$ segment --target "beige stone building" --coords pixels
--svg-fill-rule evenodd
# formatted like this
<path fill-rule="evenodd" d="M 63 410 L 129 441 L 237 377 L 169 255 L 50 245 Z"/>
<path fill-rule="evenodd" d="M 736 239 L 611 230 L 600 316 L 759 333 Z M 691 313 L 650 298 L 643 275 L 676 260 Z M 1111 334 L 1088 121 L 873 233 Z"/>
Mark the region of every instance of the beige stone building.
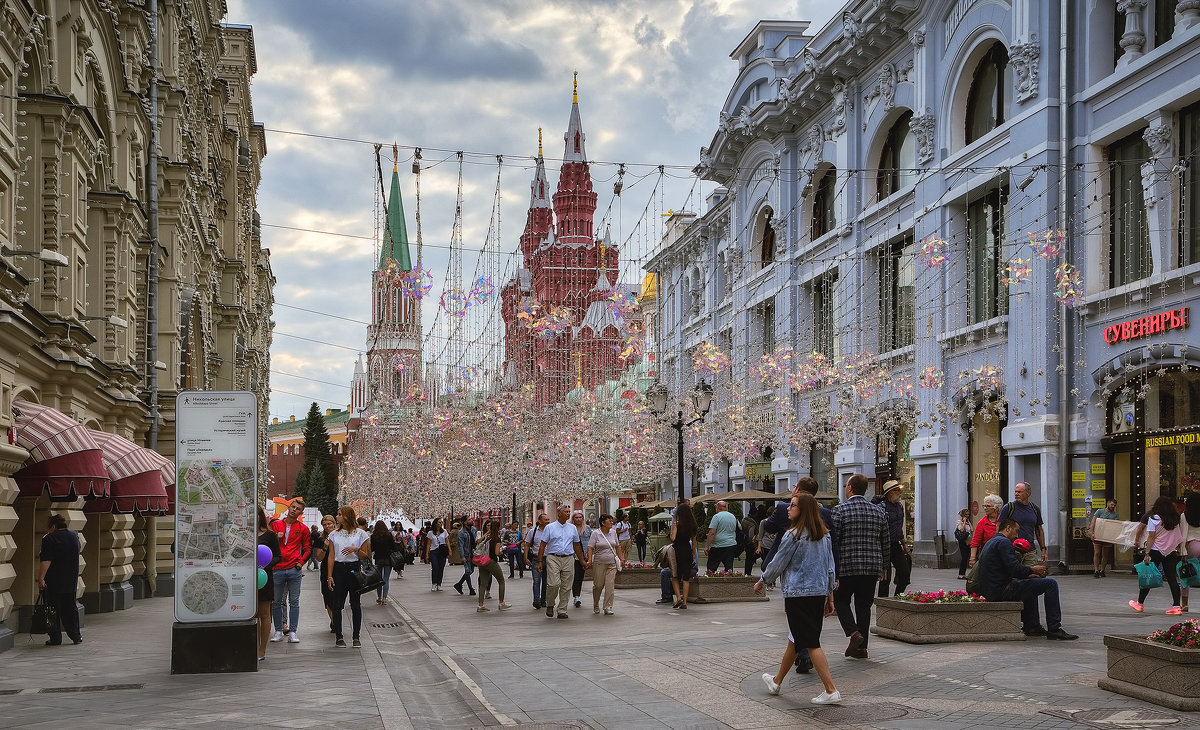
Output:
<path fill-rule="evenodd" d="M 261 246 L 255 197 L 265 150 L 264 129 L 254 122 L 249 82 L 257 67 L 251 28 L 222 25 L 224 1 L 158 0 L 157 34 L 158 163 L 151 168 L 151 25 L 146 3 L 123 0 L 5 0 L 0 9 L 0 376 L 0 494 L 0 650 L 12 645 L 12 632 L 24 627 L 35 599 L 39 544 L 50 512 L 61 512 L 85 542 L 78 593 L 88 612 L 128 609 L 136 598 L 173 591 L 173 467 L 150 479 L 150 464 L 174 461 L 175 396 L 182 390 L 251 390 L 258 394 L 264 437 L 273 300 L 269 251 Z M 154 235 L 150 169 L 157 169 L 157 241 Z M 135 474 L 115 452 L 127 447 L 144 471 Z M 66 430 L 44 445 L 35 442 L 45 428 Z M 266 474 L 266 438 L 262 438 L 260 474 Z M 135 447 L 153 447 L 160 459 Z"/>

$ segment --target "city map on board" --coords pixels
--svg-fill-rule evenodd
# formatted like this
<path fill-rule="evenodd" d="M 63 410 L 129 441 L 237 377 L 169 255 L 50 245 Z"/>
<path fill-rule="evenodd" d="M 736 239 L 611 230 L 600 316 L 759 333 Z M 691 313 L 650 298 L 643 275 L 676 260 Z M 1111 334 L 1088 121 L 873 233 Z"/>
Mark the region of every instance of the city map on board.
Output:
<path fill-rule="evenodd" d="M 177 528 L 177 558 L 184 569 L 182 577 L 181 600 L 187 611 L 199 616 L 218 614 L 231 602 L 252 603 L 257 599 L 244 595 L 247 591 L 240 581 L 231 581 L 231 571 L 243 572 L 248 560 L 253 561 L 257 548 L 253 510 L 246 508 L 254 504 L 255 471 L 252 461 L 209 459 L 194 459 L 180 462 L 177 498 L 180 506 Z"/>

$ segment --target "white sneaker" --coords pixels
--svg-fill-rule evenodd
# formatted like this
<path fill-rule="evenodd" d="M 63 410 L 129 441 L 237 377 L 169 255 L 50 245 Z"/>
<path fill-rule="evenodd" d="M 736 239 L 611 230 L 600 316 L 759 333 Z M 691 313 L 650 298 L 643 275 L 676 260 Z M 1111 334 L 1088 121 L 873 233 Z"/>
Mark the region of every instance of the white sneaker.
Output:
<path fill-rule="evenodd" d="M 780 685 L 774 681 L 773 675 L 769 673 L 762 673 L 762 679 L 767 687 L 769 694 L 774 695 L 778 695 L 780 691 Z"/>
<path fill-rule="evenodd" d="M 840 704 L 842 699 L 840 691 L 835 690 L 833 693 L 823 692 L 810 700 L 812 704 Z"/>
<path fill-rule="evenodd" d="M 296 633 L 294 631 L 287 634 L 287 638 L 289 643 L 301 643 Z"/>
<path fill-rule="evenodd" d="M 283 631 L 274 631 L 271 636 L 270 639 L 271 642 L 278 642 L 282 640 L 284 636 Z"/>

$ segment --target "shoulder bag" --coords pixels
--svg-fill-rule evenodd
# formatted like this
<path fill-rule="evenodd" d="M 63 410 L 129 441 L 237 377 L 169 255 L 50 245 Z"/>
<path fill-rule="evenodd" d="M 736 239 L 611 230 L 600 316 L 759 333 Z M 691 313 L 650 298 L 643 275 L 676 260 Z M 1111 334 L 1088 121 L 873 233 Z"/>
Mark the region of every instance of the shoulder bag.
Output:
<path fill-rule="evenodd" d="M 475 548 L 472 553 L 471 561 L 476 566 L 482 567 L 487 565 L 491 562 L 491 558 L 489 554 L 490 548 L 490 540 L 486 539 L 477 542 Z"/>
<path fill-rule="evenodd" d="M 40 592 L 34 606 L 29 634 L 48 634 L 58 625 L 59 619 L 56 607 L 45 600 L 45 594 Z"/>
<path fill-rule="evenodd" d="M 621 557 L 617 551 L 602 531 L 596 530 L 596 533 L 604 540 L 606 544 L 613 553 L 616 559 L 616 568 L 617 572 L 621 572 Z"/>

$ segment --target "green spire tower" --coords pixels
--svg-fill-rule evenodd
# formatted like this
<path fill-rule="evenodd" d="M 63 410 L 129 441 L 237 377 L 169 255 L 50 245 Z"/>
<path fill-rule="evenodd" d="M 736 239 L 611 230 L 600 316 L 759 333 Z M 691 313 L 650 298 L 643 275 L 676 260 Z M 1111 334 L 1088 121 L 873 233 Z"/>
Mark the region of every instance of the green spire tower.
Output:
<path fill-rule="evenodd" d="M 404 211 L 401 196 L 397 165 L 395 161 L 387 203 L 387 224 L 385 234 L 385 240 L 382 248 L 380 264 L 381 269 L 389 258 L 395 260 L 400 269 L 407 271 L 413 270 L 410 256 Z M 394 161 L 398 158 L 398 145 L 393 145 Z"/>

